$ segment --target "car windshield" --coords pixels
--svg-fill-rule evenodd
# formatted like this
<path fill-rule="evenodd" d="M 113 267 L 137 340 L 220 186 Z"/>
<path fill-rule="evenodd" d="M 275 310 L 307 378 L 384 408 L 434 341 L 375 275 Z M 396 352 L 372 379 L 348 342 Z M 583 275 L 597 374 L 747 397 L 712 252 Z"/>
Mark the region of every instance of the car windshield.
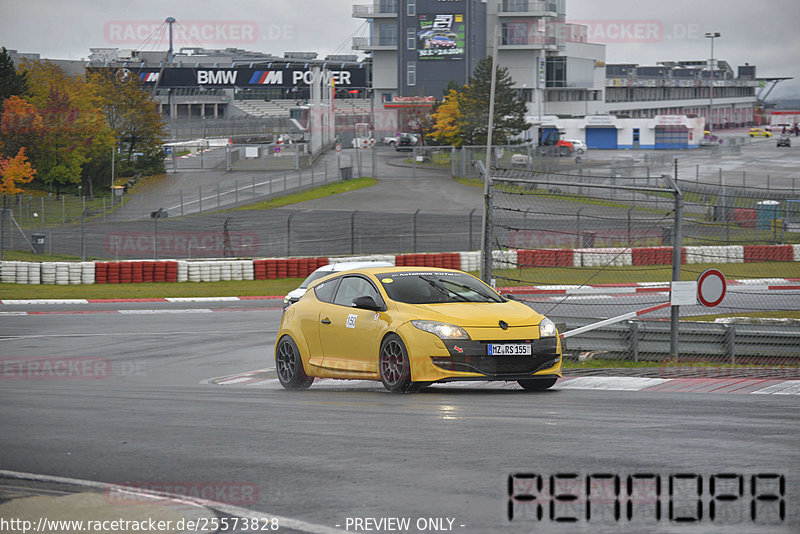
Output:
<path fill-rule="evenodd" d="M 424 304 L 458 302 L 506 302 L 503 298 L 477 279 L 467 274 L 441 271 L 421 271 L 417 272 L 386 273 L 377 275 L 389 298 L 395 301 L 412 304 Z"/>

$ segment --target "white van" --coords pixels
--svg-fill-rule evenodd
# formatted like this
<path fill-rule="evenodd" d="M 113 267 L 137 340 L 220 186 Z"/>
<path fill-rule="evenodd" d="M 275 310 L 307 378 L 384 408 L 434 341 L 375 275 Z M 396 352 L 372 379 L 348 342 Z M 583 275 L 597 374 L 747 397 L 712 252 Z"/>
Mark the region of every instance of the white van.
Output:
<path fill-rule="evenodd" d="M 292 304 L 300 299 L 305 293 L 310 283 L 331 273 L 370 267 L 393 267 L 392 263 L 380 261 L 358 261 L 354 262 L 347 262 L 331 263 L 318 268 L 305 279 L 298 288 L 294 289 L 285 296 L 283 304 L 284 310 Z"/>

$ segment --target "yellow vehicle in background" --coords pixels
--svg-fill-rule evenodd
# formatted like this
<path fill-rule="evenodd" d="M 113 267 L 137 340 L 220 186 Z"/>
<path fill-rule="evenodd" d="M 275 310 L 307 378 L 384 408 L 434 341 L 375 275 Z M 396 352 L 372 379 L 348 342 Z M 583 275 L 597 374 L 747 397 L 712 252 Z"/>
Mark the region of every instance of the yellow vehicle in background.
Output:
<path fill-rule="evenodd" d="M 751 128 L 749 132 L 749 136 L 752 137 L 765 137 L 767 138 L 772 137 L 773 134 L 761 128 Z"/>

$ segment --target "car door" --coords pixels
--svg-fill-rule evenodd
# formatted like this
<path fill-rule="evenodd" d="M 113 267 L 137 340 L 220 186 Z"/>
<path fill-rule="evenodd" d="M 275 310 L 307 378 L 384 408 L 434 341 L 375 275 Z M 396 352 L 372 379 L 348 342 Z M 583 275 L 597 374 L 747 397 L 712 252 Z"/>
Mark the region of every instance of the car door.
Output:
<path fill-rule="evenodd" d="M 349 275 L 342 278 L 332 303 L 323 306 L 320 316 L 320 339 L 323 355 L 323 366 L 327 368 L 351 371 L 356 375 L 366 373 L 377 373 L 377 364 L 379 336 L 379 314 L 371 310 L 352 308 L 353 299 L 362 296 L 370 296 L 379 304 L 383 303 L 379 293 L 369 280 L 359 275 Z"/>

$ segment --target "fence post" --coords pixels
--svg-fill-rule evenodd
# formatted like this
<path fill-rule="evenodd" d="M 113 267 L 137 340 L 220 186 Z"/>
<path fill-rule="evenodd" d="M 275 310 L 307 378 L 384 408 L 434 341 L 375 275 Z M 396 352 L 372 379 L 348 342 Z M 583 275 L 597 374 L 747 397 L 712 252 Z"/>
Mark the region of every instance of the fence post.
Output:
<path fill-rule="evenodd" d="M 63 196 L 61 197 L 62 203 L 62 224 L 65 224 L 66 220 L 65 209 L 65 196 Z"/>
<path fill-rule="evenodd" d="M 731 363 L 734 366 L 736 362 L 735 345 L 735 324 L 724 324 L 724 344 L 725 352 L 726 356 L 730 357 Z"/>
<path fill-rule="evenodd" d="M 184 210 L 183 195 L 182 190 L 183 189 L 179 190 L 180 202 L 180 210 L 181 216 L 182 218 L 184 214 Z"/>
<path fill-rule="evenodd" d="M 413 252 L 416 253 L 417 251 L 417 219 L 420 209 L 417 209 L 413 215 L 412 224 L 413 246 Z"/>
<path fill-rule="evenodd" d="M 473 215 L 476 210 L 477 209 L 473 209 L 470 211 L 469 218 L 469 246 L 467 250 L 471 251 L 472 249 L 473 251 Z"/>
<path fill-rule="evenodd" d="M 631 237 L 631 215 L 632 211 L 635 207 L 631 206 L 628 211 L 627 214 L 627 244 L 628 248 L 632 248 Z"/>
<path fill-rule="evenodd" d="M 634 361 L 639 362 L 639 325 L 638 321 L 634 320 L 628 320 L 629 330 L 629 352 L 633 357 Z"/>
<path fill-rule="evenodd" d="M 238 208 L 238 177 L 235 181 L 234 191 L 235 201 L 235 208 Z"/>
<path fill-rule="evenodd" d="M 217 183 L 217 209 L 220 209 L 220 200 L 221 194 L 220 185 L 221 184 Z"/>
<path fill-rule="evenodd" d="M 256 196 L 256 187 L 255 178 L 253 175 L 252 180 L 252 200 L 254 203 Z"/>
<path fill-rule="evenodd" d="M 45 197 L 41 197 L 41 227 L 45 227 Z M 103 198 L 104 206 L 103 215 L 103 219 L 105 222 L 105 198 Z"/>
<path fill-rule="evenodd" d="M 292 218 L 294 217 L 295 213 L 293 210 L 289 215 L 287 219 L 287 257 L 291 256 L 291 226 Z"/>
<path fill-rule="evenodd" d="M 284 180 L 283 195 L 285 198 L 287 195 L 287 175 L 285 172 L 284 176 Z"/>
<path fill-rule="evenodd" d="M 355 245 L 354 247 L 355 239 L 355 219 L 356 215 L 358 212 L 358 210 L 356 210 L 352 212 L 351 217 L 351 255 L 355 254 L 354 249 L 355 251 Z"/>
<path fill-rule="evenodd" d="M 672 267 L 672 281 L 680 281 L 682 250 L 682 218 L 684 203 L 683 195 L 678 186 L 678 161 L 676 157 L 674 161 L 674 183 L 675 211 L 673 248 Z M 676 364 L 678 363 L 679 353 L 679 306 L 673 305 L 671 308 L 671 322 L 670 351 L 674 358 Z"/>
<path fill-rule="evenodd" d="M 199 213 L 202 213 L 202 187 L 200 184 L 198 191 L 199 191 L 198 195 L 199 209 Z"/>

